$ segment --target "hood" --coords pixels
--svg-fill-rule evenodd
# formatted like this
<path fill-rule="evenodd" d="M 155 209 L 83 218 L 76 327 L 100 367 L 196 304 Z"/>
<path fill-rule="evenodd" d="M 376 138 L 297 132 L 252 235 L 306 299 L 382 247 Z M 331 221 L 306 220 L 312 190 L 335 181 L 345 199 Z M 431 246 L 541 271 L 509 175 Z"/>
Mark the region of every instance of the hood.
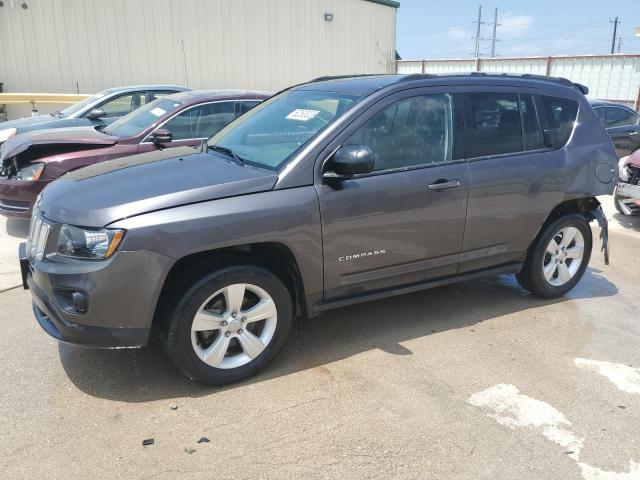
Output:
<path fill-rule="evenodd" d="M 45 115 L 38 115 L 34 117 L 26 117 L 18 119 L 12 120 L 7 121 L 0 124 L 0 130 L 11 128 L 16 128 L 20 134 L 21 128 L 28 127 L 34 125 L 43 125 L 43 129 L 47 127 L 43 124 L 49 123 L 54 124 L 62 121 L 66 121 L 68 119 L 64 118 L 56 117 L 52 115 L 47 114 Z"/>
<path fill-rule="evenodd" d="M 148 212 L 188 204 L 232 196 L 271 190 L 278 178 L 277 173 L 245 165 L 239 165 L 214 152 L 206 153 L 191 147 L 175 147 L 103 162 L 71 172 L 50 184 L 43 192 L 40 207 L 43 215 L 53 221 L 88 227 L 103 227 L 118 220 Z"/>
<path fill-rule="evenodd" d="M 89 148 L 114 145 L 118 141 L 117 137 L 107 135 L 98 131 L 93 127 L 76 127 L 62 129 L 40 130 L 21 134 L 11 138 L 3 144 L 0 150 L 0 163 L 7 158 L 11 158 L 35 146 L 69 146 L 63 151 L 78 150 L 82 150 L 84 147 Z M 60 153 L 61 148 L 56 148 L 51 150 L 56 153 Z"/>

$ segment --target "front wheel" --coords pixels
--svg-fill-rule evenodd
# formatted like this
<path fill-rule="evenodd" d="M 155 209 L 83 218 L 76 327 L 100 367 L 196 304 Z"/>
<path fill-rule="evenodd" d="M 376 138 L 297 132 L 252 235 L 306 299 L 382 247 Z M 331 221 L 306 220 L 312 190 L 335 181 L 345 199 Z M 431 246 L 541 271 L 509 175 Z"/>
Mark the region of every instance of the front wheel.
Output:
<path fill-rule="evenodd" d="M 587 222 L 583 216 L 578 214 L 570 214 L 555 221 L 545 228 L 528 255 L 522 270 L 517 276 L 519 283 L 530 292 L 542 298 L 552 298 L 562 296 L 574 287 L 582 277 L 589 263 L 592 247 L 592 232 Z"/>
<path fill-rule="evenodd" d="M 222 385 L 234 382 L 250 376 L 263 367 L 278 353 L 289 333 L 293 316 L 292 300 L 288 290 L 276 276 L 261 268 L 252 266 L 239 266 L 221 269 L 206 275 L 183 293 L 169 319 L 169 326 L 165 339 L 165 345 L 168 353 L 178 368 L 188 377 L 200 382 L 215 385 Z"/>

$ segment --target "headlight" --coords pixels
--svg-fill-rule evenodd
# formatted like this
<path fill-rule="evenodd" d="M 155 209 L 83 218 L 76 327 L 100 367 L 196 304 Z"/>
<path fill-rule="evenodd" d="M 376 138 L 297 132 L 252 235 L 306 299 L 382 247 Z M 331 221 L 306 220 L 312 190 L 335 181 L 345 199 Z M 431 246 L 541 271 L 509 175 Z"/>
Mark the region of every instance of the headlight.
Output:
<path fill-rule="evenodd" d="M 19 169 L 15 177 L 20 180 L 31 181 L 35 181 L 39 179 L 45 167 L 45 163 L 32 163 L 28 165 Z"/>
<path fill-rule="evenodd" d="M 4 142 L 10 138 L 16 135 L 18 129 L 14 128 L 10 128 L 6 129 L 0 130 L 0 143 Z"/>
<path fill-rule="evenodd" d="M 620 158 L 618 165 L 619 171 L 619 179 L 624 182 L 628 182 L 630 178 L 630 173 L 628 167 L 627 169 L 627 165 L 629 161 L 630 156 L 627 156 Z"/>
<path fill-rule="evenodd" d="M 57 239 L 56 252 L 61 255 L 78 258 L 95 259 L 104 259 L 109 257 L 114 253 L 123 237 L 125 231 L 116 229 L 85 229 L 76 227 L 69 225 L 62 225 Z"/>

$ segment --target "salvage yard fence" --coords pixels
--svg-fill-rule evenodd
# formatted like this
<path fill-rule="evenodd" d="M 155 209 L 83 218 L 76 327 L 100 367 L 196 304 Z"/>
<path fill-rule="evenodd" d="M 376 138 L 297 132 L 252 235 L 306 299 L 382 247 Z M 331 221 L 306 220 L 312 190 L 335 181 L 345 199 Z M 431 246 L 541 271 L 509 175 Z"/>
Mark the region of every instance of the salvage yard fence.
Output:
<path fill-rule="evenodd" d="M 640 111 L 640 55 L 624 54 L 606 55 L 555 56 L 543 57 L 506 57 L 467 59 L 444 59 L 398 60 L 396 64 L 396 73 L 407 74 L 423 73 L 432 74 L 478 72 L 532 74 L 567 78 L 573 82 L 585 85 L 589 88 L 589 98 L 607 100 L 628 105 Z"/>

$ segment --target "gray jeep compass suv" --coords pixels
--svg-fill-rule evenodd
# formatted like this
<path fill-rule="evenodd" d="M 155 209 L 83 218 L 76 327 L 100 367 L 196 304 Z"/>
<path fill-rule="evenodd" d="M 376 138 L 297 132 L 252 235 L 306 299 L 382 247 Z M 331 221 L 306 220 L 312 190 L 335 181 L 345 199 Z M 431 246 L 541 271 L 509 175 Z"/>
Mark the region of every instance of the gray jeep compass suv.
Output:
<path fill-rule="evenodd" d="M 610 139 L 585 97 L 586 88 L 564 80 L 544 77 L 476 74 L 444 76 L 400 75 L 321 79 L 282 91 L 233 121 L 199 148 L 186 147 L 163 149 L 102 163 L 69 173 L 45 188 L 34 211 L 28 242 L 20 247 L 24 284 L 32 290 L 34 314 L 45 331 L 60 340 L 98 347 L 138 347 L 146 344 L 151 331 L 157 331 L 176 366 L 193 380 L 222 385 L 247 377 L 266 365 L 282 347 L 295 319 L 314 316 L 333 308 L 484 275 L 515 274 L 524 289 L 545 298 L 563 295 L 582 278 L 593 248 L 589 222 L 602 215 L 595 195 L 611 194 L 616 183 L 617 159 Z"/>

